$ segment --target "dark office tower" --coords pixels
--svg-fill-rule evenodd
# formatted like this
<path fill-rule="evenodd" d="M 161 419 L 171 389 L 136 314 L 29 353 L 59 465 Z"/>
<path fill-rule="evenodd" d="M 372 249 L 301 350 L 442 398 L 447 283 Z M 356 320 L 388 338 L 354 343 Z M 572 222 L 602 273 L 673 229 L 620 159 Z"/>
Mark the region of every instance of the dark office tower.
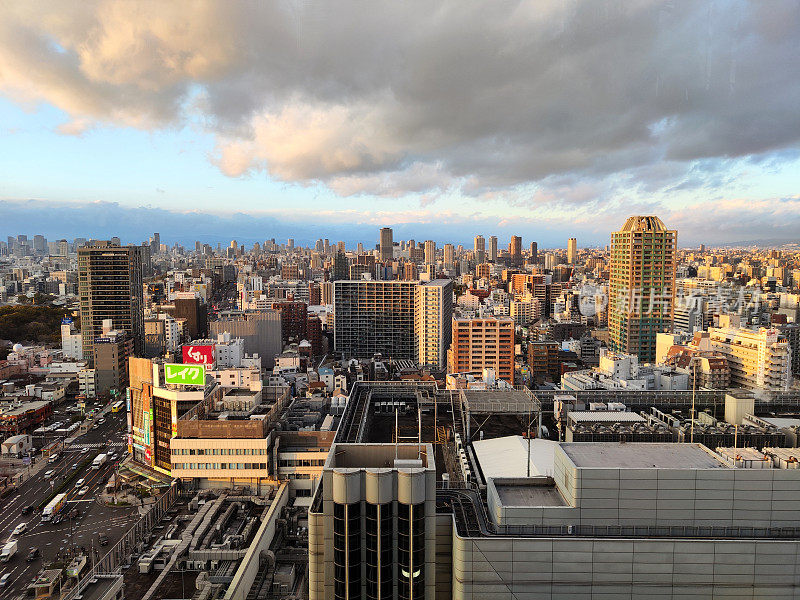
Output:
<path fill-rule="evenodd" d="M 393 258 L 393 232 L 391 228 L 385 227 L 380 230 L 380 260 L 385 263 L 392 262 Z"/>
<path fill-rule="evenodd" d="M 522 264 L 522 238 L 518 236 L 512 236 L 511 241 L 509 244 L 509 255 L 510 263 L 516 266 Z"/>
<path fill-rule="evenodd" d="M 321 304 L 321 290 L 320 285 L 316 282 L 309 282 L 309 305 L 314 306 Z"/>
<path fill-rule="evenodd" d="M 114 246 L 108 241 L 94 241 L 78 249 L 78 281 L 84 358 L 92 361 L 94 357 L 94 340 L 103 335 L 102 320 L 111 319 L 115 329 L 126 332 L 133 338 L 135 354 L 143 350 L 144 334 L 142 269 L 142 248 L 138 246 Z"/>
<path fill-rule="evenodd" d="M 334 258 L 333 281 L 340 280 L 344 280 L 349 278 L 349 263 L 346 254 L 340 250 L 336 254 Z"/>
<path fill-rule="evenodd" d="M 174 301 L 175 308 L 172 316 L 177 319 L 186 319 L 185 329 L 187 337 L 192 340 L 202 338 L 208 335 L 208 315 L 207 306 L 201 302 L 199 298 L 176 298 Z"/>
<path fill-rule="evenodd" d="M 538 261 L 538 243 L 534 241 L 535 242 L 531 242 L 530 249 L 530 256 L 531 254 L 530 261 L 532 263 L 537 263 Z"/>
<path fill-rule="evenodd" d="M 273 303 L 271 308 L 279 312 L 280 316 L 282 336 L 282 343 L 285 345 L 292 341 L 298 343 L 306 338 L 307 313 L 307 303 L 300 301 L 282 301 Z"/>
<path fill-rule="evenodd" d="M 416 355 L 415 332 L 415 309 L 416 289 L 419 284 L 415 281 L 386 281 L 362 280 L 358 281 L 338 281 L 334 283 L 334 340 L 336 352 L 349 357 L 370 358 L 378 352 L 387 358 L 415 360 Z"/>

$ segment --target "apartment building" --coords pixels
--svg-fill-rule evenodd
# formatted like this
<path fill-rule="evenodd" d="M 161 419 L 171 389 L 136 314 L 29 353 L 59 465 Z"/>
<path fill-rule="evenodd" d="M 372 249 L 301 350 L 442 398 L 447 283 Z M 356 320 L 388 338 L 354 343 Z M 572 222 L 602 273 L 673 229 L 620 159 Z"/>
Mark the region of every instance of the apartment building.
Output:
<path fill-rule="evenodd" d="M 494 370 L 496 377 L 514 385 L 514 321 L 507 317 L 491 317 L 487 318 L 454 318 L 452 326 L 452 340 L 448 354 L 448 372 L 459 373 L 479 371 L 486 369 Z"/>
<path fill-rule="evenodd" d="M 677 231 L 668 229 L 657 216 L 631 216 L 620 231 L 611 234 L 611 268 L 609 292 L 609 326 L 611 347 L 617 351 L 637 355 L 642 363 L 655 361 L 657 333 L 671 331 L 675 294 Z"/>
<path fill-rule="evenodd" d="M 416 288 L 415 309 L 415 336 L 417 344 L 416 360 L 419 365 L 440 369 L 445 369 L 447 364 L 447 353 L 452 336 L 453 286 L 452 280 L 436 280 L 422 283 Z"/>
<path fill-rule="evenodd" d="M 416 359 L 417 347 L 415 336 L 415 306 L 419 281 L 397 281 L 352 280 L 334 282 L 334 350 L 349 357 L 370 358 L 378 353 L 390 359 Z"/>
<path fill-rule="evenodd" d="M 791 369 L 791 353 L 788 342 L 776 329 L 752 329 L 733 327 L 711 327 L 709 331 L 711 348 L 726 358 L 730 373 L 730 383 L 731 387 L 777 391 L 785 391 L 789 389 L 792 380 Z"/>

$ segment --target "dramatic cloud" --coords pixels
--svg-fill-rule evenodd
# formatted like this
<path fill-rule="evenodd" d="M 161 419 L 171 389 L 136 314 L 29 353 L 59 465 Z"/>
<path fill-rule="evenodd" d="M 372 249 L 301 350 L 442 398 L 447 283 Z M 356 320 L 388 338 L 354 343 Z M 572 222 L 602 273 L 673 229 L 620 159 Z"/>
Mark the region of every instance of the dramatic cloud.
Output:
<path fill-rule="evenodd" d="M 147 128 L 178 127 L 188 123 L 209 129 L 218 139 L 212 161 L 232 178 L 260 169 L 276 179 L 307 184 L 322 182 L 341 195 L 371 194 L 394 197 L 409 193 L 425 194 L 425 202 L 451 189 L 475 196 L 509 193 L 514 202 L 587 204 L 594 190 L 612 189 L 620 179 L 646 190 L 692 189 L 718 183 L 726 162 L 756 155 L 768 158 L 797 147 L 800 136 L 800 4 L 793 0 L 762 2 L 666 2 L 662 0 L 483 3 L 444 1 L 306 3 L 101 0 L 74 2 L 5 2 L 0 9 L 0 91 L 24 102 L 48 102 L 66 111 L 72 120 L 61 127 L 63 133 L 78 134 L 97 123 Z"/>

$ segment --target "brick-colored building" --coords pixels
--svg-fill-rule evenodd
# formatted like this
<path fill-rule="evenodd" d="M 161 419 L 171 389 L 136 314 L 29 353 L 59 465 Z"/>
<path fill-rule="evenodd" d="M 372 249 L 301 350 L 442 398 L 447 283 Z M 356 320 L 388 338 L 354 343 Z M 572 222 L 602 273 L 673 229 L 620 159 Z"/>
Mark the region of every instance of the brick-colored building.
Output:
<path fill-rule="evenodd" d="M 452 342 L 448 351 L 448 370 L 452 373 L 461 373 L 471 371 L 479 371 L 485 368 L 494 369 L 496 377 L 514 385 L 514 319 L 505 317 L 493 317 L 489 318 L 453 319 Z"/>

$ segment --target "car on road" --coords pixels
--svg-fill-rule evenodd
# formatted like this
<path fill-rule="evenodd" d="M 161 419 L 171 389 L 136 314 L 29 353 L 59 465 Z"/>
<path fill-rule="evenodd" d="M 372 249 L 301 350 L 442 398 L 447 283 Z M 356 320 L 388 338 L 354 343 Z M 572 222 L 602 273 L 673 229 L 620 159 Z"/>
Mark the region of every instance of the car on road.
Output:
<path fill-rule="evenodd" d="M 85 479 L 83 478 L 81 478 L 77 480 L 75 484 L 75 488 L 81 488 L 85 483 Z"/>
<path fill-rule="evenodd" d="M 4 588 L 8 586 L 13 580 L 12 576 L 10 573 L 6 573 L 0 577 L 0 588 Z"/>
<path fill-rule="evenodd" d="M 11 536 L 19 536 L 26 532 L 27 530 L 27 522 L 23 522 L 18 524 L 12 532 Z"/>
<path fill-rule="evenodd" d="M 80 496 L 84 496 L 89 490 L 89 486 L 84 486 L 78 491 L 78 495 Z"/>
<path fill-rule="evenodd" d="M 28 515 L 32 513 L 34 509 L 34 505 L 26 505 L 21 511 L 22 516 L 23 515 Z"/>
<path fill-rule="evenodd" d="M 54 463 L 59 459 L 59 455 L 58 453 L 54 453 L 48 458 L 48 462 L 50 463 Z"/>
<path fill-rule="evenodd" d="M 104 546 L 108 545 L 109 541 L 107 534 L 103 533 L 99 533 L 99 544 L 100 546 Z"/>
<path fill-rule="evenodd" d="M 98 424 L 101 425 L 105 423 L 105 418 L 102 417 L 98 419 Z"/>
<path fill-rule="evenodd" d="M 31 562 L 39 558 L 40 558 L 41 554 L 39 548 L 35 547 L 32 547 L 28 553 L 26 560 L 27 562 Z"/>
<path fill-rule="evenodd" d="M 71 470 L 75 471 L 76 470 L 79 468 L 79 464 L 77 463 L 76 463 L 72 465 Z"/>
<path fill-rule="evenodd" d="M 51 522 L 53 525 L 57 525 L 61 523 L 62 522 L 64 517 L 62 513 L 58 513 L 52 518 Z"/>
<path fill-rule="evenodd" d="M 49 470 L 44 473 L 44 478 L 46 479 L 50 479 L 55 473 L 55 471 L 53 470 Z"/>
<path fill-rule="evenodd" d="M 89 452 L 91 450 L 87 447 L 83 447 L 81 450 L 81 454 L 85 454 Z"/>

